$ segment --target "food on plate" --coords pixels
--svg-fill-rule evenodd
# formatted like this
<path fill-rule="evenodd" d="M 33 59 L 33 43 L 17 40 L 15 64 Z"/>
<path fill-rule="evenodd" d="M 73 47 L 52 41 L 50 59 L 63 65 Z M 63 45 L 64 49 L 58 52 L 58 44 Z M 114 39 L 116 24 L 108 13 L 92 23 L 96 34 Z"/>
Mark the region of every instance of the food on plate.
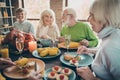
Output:
<path fill-rule="evenodd" d="M 17 71 L 23 74 L 25 74 L 29 73 L 29 67 L 30 67 L 32 66 L 28 64 L 28 60 L 29 62 L 28 58 L 23 58 L 18 60 L 17 59 L 16 64 L 18 67 L 17 66 L 18 70 Z"/>
<path fill-rule="evenodd" d="M 70 42 L 69 47 L 70 48 L 78 48 L 80 45 L 80 43 L 76 42 Z"/>
<path fill-rule="evenodd" d="M 49 55 L 52 56 L 59 54 L 58 53 L 58 48 L 50 48 L 49 51 Z"/>
<path fill-rule="evenodd" d="M 40 53 L 44 50 L 46 49 L 44 48 L 37 48 L 38 53 Z"/>
<path fill-rule="evenodd" d="M 70 62 L 70 64 L 72 64 L 76 66 L 78 66 L 78 61 L 81 60 L 81 59 L 80 55 L 74 56 L 75 55 L 65 54 L 64 57 L 64 59 Z"/>
<path fill-rule="evenodd" d="M 21 67 L 25 66 L 28 62 L 28 58 L 24 58 L 20 59 L 16 61 L 16 65 Z"/>
<path fill-rule="evenodd" d="M 80 43 L 76 42 L 70 42 L 69 47 L 70 48 L 74 48 L 72 49 L 77 48 L 80 46 Z M 58 46 L 60 48 L 66 48 L 65 43 L 66 42 L 61 42 L 63 43 L 59 43 Z"/>
<path fill-rule="evenodd" d="M 52 71 L 53 72 L 49 72 L 48 74 L 48 78 L 52 80 L 55 80 L 57 75 L 57 73 Z"/>
<path fill-rule="evenodd" d="M 37 49 L 40 56 L 43 57 L 48 56 L 46 55 L 54 56 L 58 54 L 59 49 L 57 48 L 52 48 L 49 47 L 45 48 L 39 48 Z"/>
<path fill-rule="evenodd" d="M 48 72 L 47 76 L 49 80 L 69 80 L 70 79 L 70 75 L 71 75 L 73 71 L 71 69 L 58 66 L 58 65 L 54 66 L 53 66 L 51 71 L 49 72 Z"/>
<path fill-rule="evenodd" d="M 26 74 L 29 73 L 29 69 L 25 67 L 26 68 L 23 67 L 19 72 L 24 73 L 22 74 Z"/>
<path fill-rule="evenodd" d="M 49 52 L 48 49 L 43 50 L 41 53 L 38 54 L 42 57 L 43 57 L 47 56 Z"/>
<path fill-rule="evenodd" d="M 73 58 L 73 59 L 69 61 L 70 63 L 76 66 L 78 66 L 78 60 L 77 60 Z"/>
<path fill-rule="evenodd" d="M 64 59 L 69 61 L 70 60 L 74 58 L 75 57 L 69 54 L 65 54 L 64 57 Z"/>
<path fill-rule="evenodd" d="M 54 66 L 53 68 L 52 66 L 52 71 L 57 72 L 59 72 L 63 69 L 59 66 Z"/>
<path fill-rule="evenodd" d="M 62 71 L 62 73 L 68 76 L 72 73 L 72 70 L 68 68 L 64 68 Z"/>
<path fill-rule="evenodd" d="M 20 59 L 16 61 L 15 60 L 16 64 L 17 68 L 16 66 L 18 72 L 24 74 L 30 73 L 28 72 L 33 69 L 34 69 L 35 62 L 34 61 L 30 61 L 30 63 L 28 58 L 22 58 Z"/>
<path fill-rule="evenodd" d="M 78 54 L 75 58 L 74 56 L 74 59 L 79 60 L 81 60 L 81 58 Z"/>
<path fill-rule="evenodd" d="M 67 78 L 69 77 L 64 74 L 58 74 L 56 80 L 70 80 Z"/>

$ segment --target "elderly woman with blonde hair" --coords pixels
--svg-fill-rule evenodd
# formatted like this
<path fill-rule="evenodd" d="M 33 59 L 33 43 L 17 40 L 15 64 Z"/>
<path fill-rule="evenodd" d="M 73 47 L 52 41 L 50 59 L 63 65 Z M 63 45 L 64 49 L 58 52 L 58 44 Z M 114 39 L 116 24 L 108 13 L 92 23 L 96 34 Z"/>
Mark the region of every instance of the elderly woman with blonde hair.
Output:
<path fill-rule="evenodd" d="M 39 40 L 40 38 L 45 39 L 52 39 L 50 38 L 54 35 L 52 34 L 55 34 L 57 38 L 58 37 L 60 36 L 59 29 L 56 23 L 55 14 L 53 11 L 54 10 L 48 9 L 46 10 L 44 10 L 41 14 L 41 16 L 39 24 L 37 29 L 36 36 Z"/>
<path fill-rule="evenodd" d="M 85 67 L 77 68 L 77 72 L 83 79 L 88 80 L 99 80 L 97 79 L 104 80 L 120 80 L 120 65 L 119 61 L 120 57 L 120 42 L 119 44 L 120 38 L 120 6 L 120 0 L 95 0 L 95 1 L 92 6 L 91 5 L 90 12 L 89 21 L 92 26 L 93 30 L 98 33 L 98 36 L 101 40 L 102 38 L 102 44 L 100 48 L 96 54 L 96 56 L 92 64 L 92 69 L 96 76 L 96 78 L 93 74 L 91 70 L 87 67 Z M 86 52 L 89 50 L 84 46 L 80 47 L 79 46 L 78 53 L 81 54 Z"/>

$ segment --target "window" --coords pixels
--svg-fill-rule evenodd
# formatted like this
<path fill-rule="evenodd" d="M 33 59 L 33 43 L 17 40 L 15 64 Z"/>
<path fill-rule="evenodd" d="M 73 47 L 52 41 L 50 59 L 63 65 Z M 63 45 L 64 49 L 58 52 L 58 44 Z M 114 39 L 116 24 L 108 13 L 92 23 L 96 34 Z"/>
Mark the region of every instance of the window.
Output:
<path fill-rule="evenodd" d="M 89 10 L 90 6 L 93 2 L 95 0 L 88 0 L 90 1 L 86 0 L 73 0 L 75 1 L 71 0 L 67 0 L 67 6 L 72 8 L 75 9 L 75 10 L 77 14 L 77 19 L 80 20 L 87 20 L 87 19 L 89 15 Z"/>
<path fill-rule="evenodd" d="M 49 9 L 50 7 L 50 0 L 24 0 L 24 7 L 27 12 L 27 18 L 34 26 L 36 31 L 36 27 L 37 28 L 40 17 L 41 12 L 46 9 Z"/>

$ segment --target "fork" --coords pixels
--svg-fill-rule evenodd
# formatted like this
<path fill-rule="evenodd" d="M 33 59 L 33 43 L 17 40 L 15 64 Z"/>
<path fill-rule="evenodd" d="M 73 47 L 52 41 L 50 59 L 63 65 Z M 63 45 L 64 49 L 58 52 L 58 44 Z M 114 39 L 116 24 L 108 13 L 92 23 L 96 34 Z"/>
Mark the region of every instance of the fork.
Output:
<path fill-rule="evenodd" d="M 77 69 L 78 67 L 79 66 L 74 64 L 74 65 Z"/>
<path fill-rule="evenodd" d="M 15 64 L 14 66 L 15 66 L 21 70 L 23 68 Z"/>
<path fill-rule="evenodd" d="M 78 53 L 74 58 L 78 57 L 79 55 Z"/>

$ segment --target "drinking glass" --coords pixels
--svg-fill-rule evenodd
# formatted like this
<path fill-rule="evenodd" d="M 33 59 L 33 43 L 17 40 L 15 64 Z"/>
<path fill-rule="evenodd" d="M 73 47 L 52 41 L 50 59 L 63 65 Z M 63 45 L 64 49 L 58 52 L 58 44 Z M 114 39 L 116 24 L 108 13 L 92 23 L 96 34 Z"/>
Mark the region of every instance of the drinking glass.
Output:
<path fill-rule="evenodd" d="M 70 34 L 66 34 L 65 37 L 65 45 L 67 49 L 67 54 L 68 52 L 69 46 L 71 39 L 71 35 Z"/>
<path fill-rule="evenodd" d="M 21 54 L 23 50 L 24 46 L 24 40 L 21 38 L 16 38 L 16 47 L 19 52 L 19 54 Z M 21 56 L 20 55 L 20 57 L 21 57 Z"/>
<path fill-rule="evenodd" d="M 0 49 L 0 56 L 4 58 L 9 58 L 9 52 L 8 45 L 2 45 Z"/>
<path fill-rule="evenodd" d="M 56 34 L 57 36 L 56 32 L 52 32 L 52 36 L 51 37 L 53 45 L 54 48 L 55 46 L 55 42 L 57 37 Z"/>

